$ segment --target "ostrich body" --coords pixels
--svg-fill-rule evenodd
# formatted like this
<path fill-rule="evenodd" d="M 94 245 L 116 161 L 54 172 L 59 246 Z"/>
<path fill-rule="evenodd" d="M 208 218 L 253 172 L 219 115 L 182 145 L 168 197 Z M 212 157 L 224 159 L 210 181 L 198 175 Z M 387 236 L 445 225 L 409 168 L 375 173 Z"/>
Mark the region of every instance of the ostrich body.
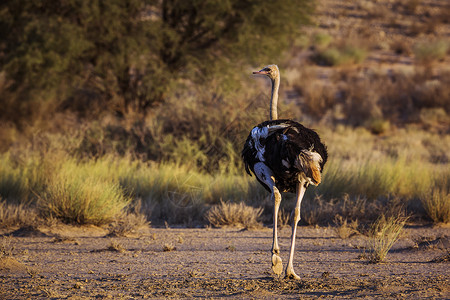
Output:
<path fill-rule="evenodd" d="M 252 73 L 268 76 L 272 83 L 272 91 L 270 109 L 270 119 L 254 127 L 251 131 L 245 143 L 242 154 L 246 170 L 249 175 L 255 174 L 257 179 L 272 195 L 274 201 L 273 224 L 272 267 L 275 274 L 280 275 L 282 271 L 282 261 L 279 255 L 280 251 L 278 243 L 277 230 L 278 211 L 281 201 L 281 192 L 291 192 L 296 193 L 297 197 L 296 205 L 292 213 L 292 232 L 289 259 L 285 272 L 286 278 L 301 279 L 295 273 L 293 267 L 293 260 L 297 225 L 300 219 L 300 205 L 306 189 L 310 184 L 317 185 L 321 182 L 321 173 L 327 160 L 327 150 L 316 132 L 294 121 L 286 119 L 277 119 L 277 110 L 278 92 L 280 81 L 279 71 L 277 65 L 269 65 L 259 71 Z"/>

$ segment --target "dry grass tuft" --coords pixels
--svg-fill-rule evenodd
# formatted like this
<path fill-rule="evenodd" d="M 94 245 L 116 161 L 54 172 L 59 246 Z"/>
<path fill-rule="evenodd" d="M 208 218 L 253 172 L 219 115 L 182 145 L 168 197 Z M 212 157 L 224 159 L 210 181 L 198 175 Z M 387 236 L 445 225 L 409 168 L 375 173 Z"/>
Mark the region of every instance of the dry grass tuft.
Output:
<path fill-rule="evenodd" d="M 12 236 L 2 236 L 0 242 L 0 259 L 8 257 L 10 257 L 13 255 L 14 247 L 12 244 Z"/>
<path fill-rule="evenodd" d="M 109 231 L 108 236 L 126 236 L 130 234 L 135 234 L 137 229 L 141 228 L 150 224 L 147 220 L 146 216 L 142 214 L 128 213 L 123 213 L 119 218 L 110 224 L 108 229 Z"/>
<path fill-rule="evenodd" d="M 421 201 L 424 208 L 428 216 L 436 223 L 450 223 L 450 193 L 445 189 L 441 189 L 437 188 L 432 190 L 428 193 L 421 197 Z"/>
<path fill-rule="evenodd" d="M 278 215 L 278 225 L 281 227 L 286 227 L 290 226 L 290 213 L 284 209 L 280 209 Z"/>
<path fill-rule="evenodd" d="M 248 228 L 256 228 L 262 226 L 258 220 L 263 212 L 263 208 L 256 208 L 249 206 L 245 205 L 243 202 L 239 203 L 226 203 L 221 200 L 220 204 L 214 206 L 206 213 L 205 217 L 210 223 L 212 225 L 216 227 L 231 226 L 241 227 Z"/>
<path fill-rule="evenodd" d="M 123 245 L 118 242 L 114 241 L 111 241 L 110 245 L 107 248 L 108 251 L 110 251 L 122 253 L 126 252 L 126 250 L 123 246 Z"/>
<path fill-rule="evenodd" d="M 47 184 L 46 191 L 39 195 L 39 204 L 41 212 L 46 216 L 55 217 L 69 223 L 86 224 L 93 224 L 97 225 L 106 224 L 114 220 L 130 202 L 131 200 L 126 194 L 123 188 L 114 179 L 108 178 L 102 178 L 101 174 L 97 174 L 99 166 L 97 163 L 82 165 L 73 160 L 64 161 L 58 171 L 49 180 Z"/>
<path fill-rule="evenodd" d="M 177 243 L 182 244 L 184 243 L 184 237 L 182 233 L 181 235 L 177 237 Z"/>
<path fill-rule="evenodd" d="M 231 252 L 232 252 L 236 251 L 236 247 L 234 245 L 230 245 L 225 248 L 225 249 Z"/>
<path fill-rule="evenodd" d="M 347 218 L 345 218 L 339 215 L 338 214 L 335 218 L 335 223 L 336 227 L 334 228 L 336 233 L 340 238 L 345 239 L 346 239 L 354 235 L 359 233 L 358 228 L 359 225 L 358 220 L 354 220 L 349 223 L 351 224 L 348 223 Z"/>
<path fill-rule="evenodd" d="M 440 255 L 436 257 L 429 262 L 432 262 L 437 263 L 450 262 L 450 252 L 447 248 L 447 253 L 446 253 L 442 255 Z"/>
<path fill-rule="evenodd" d="M 434 249 L 444 250 L 448 249 L 450 244 L 450 237 L 445 235 L 443 236 L 437 236 L 439 237 L 433 236 L 420 236 L 413 239 L 415 243 L 415 245 L 411 248 L 422 250 L 429 250 L 431 249 L 436 250 Z"/>
<path fill-rule="evenodd" d="M 361 47 L 356 46 L 348 44 L 344 44 L 344 45 L 336 47 L 331 47 L 317 53 L 312 57 L 313 61 L 320 65 L 331 66 L 339 66 L 344 65 L 359 64 L 363 62 L 367 56 L 367 51 Z"/>
<path fill-rule="evenodd" d="M 370 120 L 365 124 L 368 129 L 374 134 L 379 135 L 383 134 L 389 131 L 390 127 L 390 123 L 389 120 L 385 120 L 381 118 L 376 118 L 371 120 Z"/>
<path fill-rule="evenodd" d="M 309 225 L 320 225 L 333 224 L 340 226 L 349 220 L 355 220 L 346 225 L 347 226 L 355 227 L 355 231 L 358 226 L 358 220 L 366 222 L 374 221 L 386 208 L 386 207 L 391 208 L 393 204 L 394 200 L 377 200 L 377 199 L 370 201 L 366 198 L 361 196 L 353 196 L 351 197 L 347 194 L 346 194 L 338 198 L 324 199 L 324 197 L 318 196 L 314 197 L 312 200 L 306 199 L 302 205 L 302 220 Z"/>
<path fill-rule="evenodd" d="M 446 41 L 441 40 L 437 41 L 429 42 L 424 42 L 416 44 L 414 48 L 414 53 L 416 62 L 422 64 L 427 64 L 438 61 L 443 60 L 447 54 L 450 44 Z"/>
<path fill-rule="evenodd" d="M 407 218 L 400 215 L 387 217 L 383 213 L 372 225 L 370 229 L 369 246 L 368 244 L 369 253 L 367 257 L 370 263 L 379 263 L 384 261 L 389 251 L 394 244 L 398 239 L 407 220 Z"/>
<path fill-rule="evenodd" d="M 330 215 L 333 214 L 333 207 L 332 203 L 324 200 L 320 196 L 316 196 L 311 200 L 307 200 L 302 203 L 301 216 L 301 220 L 303 220 L 306 224 L 311 225 L 317 225 L 321 223 L 325 220 L 328 220 Z"/>
<path fill-rule="evenodd" d="M 176 249 L 176 247 L 174 245 L 166 243 L 166 244 L 163 245 L 163 251 L 166 252 L 175 251 Z"/>
<path fill-rule="evenodd" d="M 135 234 L 137 229 L 144 227 L 150 226 L 150 223 L 147 219 L 146 215 L 140 212 L 141 205 L 139 201 L 129 212 L 125 212 L 121 213 L 117 219 L 110 224 L 108 228 L 109 232 L 107 236 L 126 236 L 130 234 Z"/>
<path fill-rule="evenodd" d="M 0 228 L 3 227 L 5 228 L 13 226 L 23 226 L 30 225 L 34 223 L 39 222 L 38 214 L 35 209 L 27 207 L 23 204 L 8 204 L 2 201 L 0 197 Z"/>

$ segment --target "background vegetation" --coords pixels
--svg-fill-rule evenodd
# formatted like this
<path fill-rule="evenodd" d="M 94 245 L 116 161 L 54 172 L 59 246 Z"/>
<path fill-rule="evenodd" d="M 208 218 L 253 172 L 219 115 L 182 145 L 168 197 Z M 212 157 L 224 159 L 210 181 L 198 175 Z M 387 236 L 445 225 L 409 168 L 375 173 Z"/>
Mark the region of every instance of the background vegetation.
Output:
<path fill-rule="evenodd" d="M 252 127 L 267 118 L 269 89 L 266 82 L 250 78 L 251 71 L 270 63 L 278 63 L 282 74 L 280 115 L 316 128 L 329 149 L 331 159 L 325 168 L 323 182 L 319 187 L 309 189 L 303 204 L 303 222 L 310 224 L 331 223 L 337 215 L 342 220 L 370 221 L 385 213 L 403 208 L 416 220 L 450 221 L 450 172 L 448 151 L 450 144 L 450 65 L 448 40 L 450 7 L 445 1 L 433 0 L 434 5 L 398 0 L 388 7 L 384 1 L 343 2 L 339 7 L 330 2 L 314 8 L 311 0 L 263 1 L 108 1 L 67 0 L 56 3 L 49 1 L 5 1 L 0 4 L 0 146 L 0 227 L 59 219 L 69 223 L 109 225 L 131 212 L 144 215 L 155 224 L 166 222 L 192 226 L 208 222 L 220 227 L 220 219 L 246 221 L 235 215 L 242 212 L 251 223 L 270 222 L 272 205 L 268 195 L 253 178 L 245 174 L 240 157 L 243 142 Z M 282 211 L 290 211 L 293 204 L 285 194 Z M 242 202 L 256 209 L 231 204 Z"/>

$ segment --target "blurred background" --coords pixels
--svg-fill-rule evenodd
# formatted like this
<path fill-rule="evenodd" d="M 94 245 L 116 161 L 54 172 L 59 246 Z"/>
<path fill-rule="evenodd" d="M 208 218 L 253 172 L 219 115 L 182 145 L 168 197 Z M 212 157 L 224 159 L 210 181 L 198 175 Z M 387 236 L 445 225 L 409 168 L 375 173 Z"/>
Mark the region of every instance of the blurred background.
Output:
<path fill-rule="evenodd" d="M 0 8 L 0 227 L 57 222 L 100 225 L 115 222 L 129 223 L 180 224 L 184 226 L 222 225 L 217 219 L 212 220 L 211 207 L 241 203 L 231 215 L 242 215 L 241 224 L 255 216 L 261 222 L 270 224 L 272 205 L 269 195 L 245 172 L 240 156 L 244 141 L 252 127 L 269 118 L 270 82 L 265 78 L 255 78 L 251 73 L 269 64 L 279 64 L 281 75 L 279 118 L 290 118 L 316 130 L 329 149 L 329 161 L 325 167 L 322 185 L 309 189 L 303 204 L 302 223 L 312 225 L 351 221 L 368 222 L 383 214 L 408 215 L 413 222 L 449 223 L 450 218 L 450 4 L 444 0 L 363 0 L 359 1 L 317 0 L 242 1 L 122 0 L 101 1 L 71 0 L 55 1 L 3 0 Z M 286 194 L 281 215 L 287 223 L 293 203 Z"/>

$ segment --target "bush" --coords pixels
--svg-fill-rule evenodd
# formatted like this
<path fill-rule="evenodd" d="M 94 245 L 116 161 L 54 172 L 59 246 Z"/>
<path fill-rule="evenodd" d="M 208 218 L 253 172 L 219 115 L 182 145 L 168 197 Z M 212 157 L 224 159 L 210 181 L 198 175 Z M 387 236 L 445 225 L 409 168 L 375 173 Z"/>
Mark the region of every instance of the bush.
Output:
<path fill-rule="evenodd" d="M 105 109 L 123 116 L 128 113 L 145 114 L 150 107 L 165 100 L 173 83 L 182 78 L 198 83 L 208 82 L 215 73 L 229 73 L 228 80 L 234 77 L 234 84 L 238 83 L 241 77 L 236 77 L 235 68 L 241 68 L 243 60 L 253 63 L 272 56 L 286 47 L 290 39 L 308 19 L 313 2 L 309 0 L 253 1 L 232 0 L 225 3 L 217 0 L 199 1 L 167 0 L 115 0 L 103 2 L 85 0 L 51 1 L 6 0 L 0 3 L 0 67 L 5 73 L 6 91 L 0 95 L 3 104 L 0 117 L 21 124 L 24 120 L 28 123 L 36 118 L 46 120 L 54 111 L 67 109 L 92 118 L 105 113 Z"/>
<path fill-rule="evenodd" d="M 336 66 L 354 64 L 360 64 L 365 59 L 367 55 L 367 51 L 362 48 L 350 45 L 345 45 L 341 47 L 331 47 L 317 53 L 313 56 L 313 60 L 317 63 L 321 65 L 332 66 Z"/>
<path fill-rule="evenodd" d="M 436 223 L 450 223 L 450 192 L 444 188 L 440 189 L 441 188 L 433 188 L 430 192 L 425 194 L 421 197 L 421 201 L 429 218 L 430 218 Z"/>
<path fill-rule="evenodd" d="M 260 227 L 261 225 L 258 220 L 262 213 L 264 209 L 247 206 L 243 203 L 226 203 L 222 201 L 218 205 L 214 206 L 207 212 L 205 216 L 208 221 L 213 225 L 217 227 L 228 226 L 236 226 L 240 227 L 251 228 Z"/>
<path fill-rule="evenodd" d="M 450 45 L 447 41 L 439 40 L 439 41 L 419 43 L 415 45 L 413 50 L 414 52 L 416 62 L 422 64 L 427 64 L 432 62 L 439 61 L 445 58 Z"/>
<path fill-rule="evenodd" d="M 385 215 L 381 215 L 371 227 L 370 233 L 369 252 L 369 262 L 374 263 L 379 263 L 385 260 L 387 254 L 391 248 L 398 239 L 401 233 L 406 222 L 407 218 L 400 216 L 396 216 L 386 217 Z"/>
<path fill-rule="evenodd" d="M 14 157 L 13 153 L 7 152 L 0 156 L 0 197 L 9 203 L 21 204 L 29 204 L 34 196 L 32 192 L 37 192 L 41 191 L 44 183 L 44 172 L 42 172 L 43 162 L 37 157 L 36 153 L 31 154 L 27 153 L 21 157 L 21 155 L 16 155 L 19 157 Z"/>
<path fill-rule="evenodd" d="M 84 224 L 92 224 L 99 225 L 108 223 L 114 220 L 128 204 L 132 200 L 126 194 L 117 181 L 102 178 L 96 174 L 94 169 L 85 166 L 81 167 L 71 160 L 61 165 L 61 168 L 50 178 L 45 191 L 39 195 L 39 207 L 42 213 L 47 216 L 55 217 L 69 223 Z"/>
<path fill-rule="evenodd" d="M 0 228 L 16 226 L 18 225 L 21 226 L 32 225 L 37 222 L 38 218 L 38 212 L 34 209 L 27 206 L 23 204 L 8 204 L 0 198 Z"/>

